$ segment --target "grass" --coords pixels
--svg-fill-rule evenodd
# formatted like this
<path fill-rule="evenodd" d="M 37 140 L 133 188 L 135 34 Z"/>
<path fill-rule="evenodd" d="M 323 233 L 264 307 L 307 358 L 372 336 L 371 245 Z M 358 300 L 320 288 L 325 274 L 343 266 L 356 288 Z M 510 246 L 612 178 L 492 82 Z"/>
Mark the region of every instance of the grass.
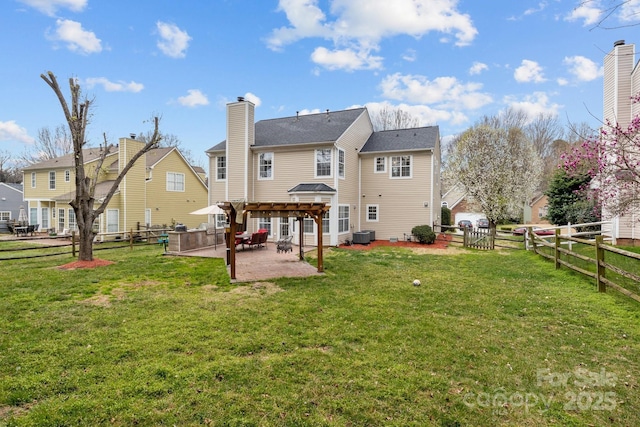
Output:
<path fill-rule="evenodd" d="M 458 255 L 423 255 L 389 247 L 368 251 L 330 250 L 325 256 L 325 276 L 239 285 L 230 284 L 222 259 L 163 257 L 158 246 L 102 251 L 96 255 L 117 263 L 93 270 L 62 271 L 54 267 L 72 260 L 68 257 L 2 262 L 0 274 L 0 426 L 83 425 L 337 425 L 459 426 L 494 425 L 640 425 L 638 376 L 639 368 L 640 305 L 616 293 L 598 294 L 589 280 L 567 270 L 554 271 L 553 264 L 525 251 L 491 252 L 464 251 Z M 423 285 L 411 286 L 416 277 Z"/>

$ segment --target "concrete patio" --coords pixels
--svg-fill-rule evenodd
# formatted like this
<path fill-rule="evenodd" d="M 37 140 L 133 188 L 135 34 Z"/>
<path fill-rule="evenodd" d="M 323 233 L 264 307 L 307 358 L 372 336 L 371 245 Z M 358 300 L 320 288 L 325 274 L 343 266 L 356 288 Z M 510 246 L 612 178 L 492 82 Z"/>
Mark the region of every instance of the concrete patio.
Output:
<path fill-rule="evenodd" d="M 324 274 L 318 272 L 316 267 L 311 265 L 307 261 L 299 261 L 299 247 L 294 245 L 293 252 L 277 253 L 275 242 L 268 242 L 265 248 L 242 249 L 239 245 L 236 254 L 236 279 L 231 282 L 251 282 L 284 277 L 301 277 L 318 276 Z M 227 259 L 227 252 L 224 244 L 220 244 L 216 247 L 210 247 L 180 252 L 167 252 L 167 255 L 206 257 Z M 315 247 L 305 246 L 306 252 L 315 251 Z M 230 266 L 227 264 L 227 271 L 230 275 Z"/>

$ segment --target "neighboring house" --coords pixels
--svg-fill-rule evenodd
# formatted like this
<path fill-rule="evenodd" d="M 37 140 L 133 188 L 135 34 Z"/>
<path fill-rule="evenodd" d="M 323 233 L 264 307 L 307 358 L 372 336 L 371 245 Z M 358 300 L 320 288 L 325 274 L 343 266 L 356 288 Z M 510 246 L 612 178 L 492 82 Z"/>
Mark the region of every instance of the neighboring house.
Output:
<path fill-rule="evenodd" d="M 603 108 L 603 121 L 609 120 L 613 123 L 619 123 L 624 130 L 629 125 L 634 117 L 640 115 L 640 103 L 633 103 L 630 97 L 640 92 L 640 62 L 635 62 L 635 44 L 627 44 L 622 40 L 614 43 L 613 49 L 604 57 L 604 85 Z M 631 212 L 622 216 L 613 216 L 603 209 L 602 214 L 602 220 L 612 220 L 612 236 L 618 244 L 631 244 L 640 241 L 640 212 Z"/>
<path fill-rule="evenodd" d="M 20 208 L 24 203 L 23 198 L 23 185 L 21 184 L 8 183 L 0 182 L 0 232 L 8 232 L 7 222 L 17 221 Z"/>
<path fill-rule="evenodd" d="M 374 230 L 376 239 L 403 238 L 416 225 L 432 225 L 440 222 L 440 139 L 438 126 L 375 132 L 366 108 L 294 116 L 254 122 L 254 105 L 240 97 L 238 101 L 227 105 L 227 139 L 206 151 L 209 158 L 209 202 L 233 201 L 324 202 L 331 206 L 323 222 L 323 243 L 334 246 L 352 238 L 354 231 Z M 250 219 L 247 229 L 268 228 L 271 240 L 292 234 L 298 245 L 297 225 L 293 218 L 264 217 Z M 303 221 L 305 242 L 315 242 L 317 230 L 312 219 Z"/>
<path fill-rule="evenodd" d="M 452 225 L 455 226 L 462 220 L 470 220 L 472 224 L 476 224 L 478 219 L 485 218 L 487 217 L 481 212 L 477 203 L 471 199 L 459 183 L 448 190 L 442 197 L 442 206 L 448 207 L 451 211 L 451 215 Z"/>
<path fill-rule="evenodd" d="M 548 204 L 548 197 L 543 194 L 538 194 L 533 197 L 529 203 L 525 205 L 524 210 L 524 224 L 549 224 L 549 221 L 547 220 Z"/>
<path fill-rule="evenodd" d="M 208 220 L 206 215 L 192 215 L 188 213 L 207 206 L 207 188 L 202 178 L 175 147 L 153 149 L 140 158 L 128 172 L 104 212 L 96 221 L 94 225 L 98 233 L 115 232 L 125 232 L 152 225 L 171 225 L 181 223 L 189 227 L 195 227 Z M 77 229 L 75 214 L 69 203 L 75 196 L 75 170 L 72 154 L 28 166 L 23 170 L 24 182 L 24 200 L 27 204 L 30 224 L 40 224 L 40 231 L 58 231 Z M 121 138 L 117 147 L 105 159 L 94 193 L 96 208 L 101 203 L 122 168 L 127 164 L 128 160 L 144 146 L 142 142 L 128 138 Z M 88 148 L 83 151 L 86 173 L 91 176 L 96 167 L 102 148 Z"/>

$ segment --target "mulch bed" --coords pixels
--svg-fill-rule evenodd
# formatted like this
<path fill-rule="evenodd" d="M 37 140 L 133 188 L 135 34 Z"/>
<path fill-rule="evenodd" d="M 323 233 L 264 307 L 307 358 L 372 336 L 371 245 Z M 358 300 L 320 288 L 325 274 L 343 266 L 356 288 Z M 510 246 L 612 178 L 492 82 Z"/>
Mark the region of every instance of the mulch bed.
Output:
<path fill-rule="evenodd" d="M 95 258 L 91 261 L 79 261 L 81 260 L 71 262 L 64 265 L 57 267 L 62 270 L 71 270 L 81 268 L 86 269 L 99 267 L 114 264 L 114 262 Z"/>
<path fill-rule="evenodd" d="M 405 241 L 391 242 L 388 240 L 375 240 L 367 244 L 353 244 L 349 246 L 343 244 L 338 247 L 350 250 L 369 250 L 377 247 L 386 246 L 412 248 L 447 249 L 449 243 L 452 239 L 452 234 L 438 234 L 436 240 L 433 244 L 424 244 L 413 241 L 409 242 Z"/>

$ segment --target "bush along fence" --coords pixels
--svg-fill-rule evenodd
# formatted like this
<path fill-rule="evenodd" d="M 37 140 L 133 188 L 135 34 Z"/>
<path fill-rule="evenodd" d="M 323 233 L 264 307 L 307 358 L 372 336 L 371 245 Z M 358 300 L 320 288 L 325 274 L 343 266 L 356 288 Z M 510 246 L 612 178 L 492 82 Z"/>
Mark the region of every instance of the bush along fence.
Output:
<path fill-rule="evenodd" d="M 599 292 L 606 292 L 606 288 L 610 287 L 639 302 L 640 298 L 640 254 L 617 248 L 604 243 L 604 237 L 600 235 L 596 236 L 594 241 L 560 234 L 560 229 L 555 229 L 555 236 L 539 237 L 528 228 L 528 242 L 535 253 L 554 261 L 556 269 L 564 266 L 587 276 L 594 278 Z M 561 247 L 563 243 L 575 243 L 574 250 Z"/>

